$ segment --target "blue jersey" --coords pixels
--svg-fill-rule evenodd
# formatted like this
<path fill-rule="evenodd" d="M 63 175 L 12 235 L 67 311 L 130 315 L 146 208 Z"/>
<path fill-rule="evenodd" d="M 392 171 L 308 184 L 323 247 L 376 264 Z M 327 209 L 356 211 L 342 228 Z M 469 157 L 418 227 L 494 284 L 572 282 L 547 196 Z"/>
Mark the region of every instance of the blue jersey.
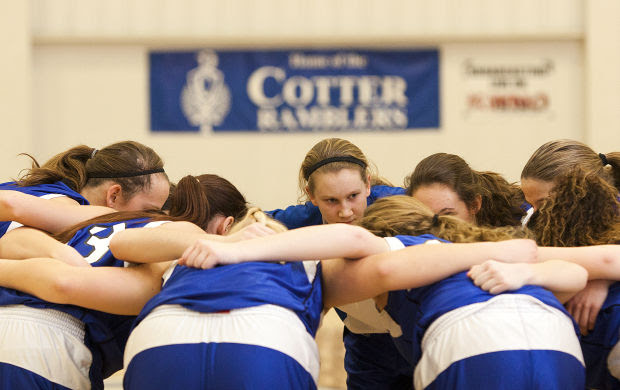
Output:
<path fill-rule="evenodd" d="M 383 329 L 357 330 L 355 324 L 356 319 L 365 322 L 363 317 L 357 318 L 353 317 L 349 318 L 347 313 L 337 308 L 336 311 L 345 324 L 343 339 L 346 350 L 344 363 L 347 374 L 347 389 L 360 389 L 360 390 L 368 388 L 388 390 L 403 390 L 412 389 L 413 383 L 413 364 L 404 358 L 406 351 L 400 352 L 398 348 L 405 344 L 402 340 L 395 345 L 395 341 L 403 337 L 391 335 Z M 435 240 L 436 236 L 428 235 L 410 236 L 406 237 L 409 245 L 421 244 L 429 240 Z"/>
<path fill-rule="evenodd" d="M 193 311 L 211 313 L 268 304 L 277 305 L 292 310 L 297 315 L 311 335 L 315 335 L 319 325 L 322 308 L 321 277 L 321 267 L 319 262 L 296 262 L 288 263 L 266 262 L 249 262 L 237 264 L 221 266 L 205 270 L 176 266 L 160 292 L 145 305 L 136 322 L 137 324 L 156 307 L 165 304 L 179 304 Z"/>
<path fill-rule="evenodd" d="M 608 370 L 607 360 L 610 350 L 619 342 L 620 318 L 620 282 L 615 282 L 609 288 L 608 295 L 602 306 L 596 319 L 595 328 L 580 339 L 586 365 L 586 383 L 588 388 L 607 389 L 613 389 L 620 388 L 620 382 L 610 374 Z"/>
<path fill-rule="evenodd" d="M 124 346 L 135 317 L 114 315 L 71 305 L 54 304 L 25 293 L 16 290 L 5 288 L 0 288 L 0 305 L 16 305 L 21 304 L 36 308 L 48 308 L 58 310 L 70 314 L 84 323 L 86 327 L 85 343 L 92 353 L 93 361 L 90 372 L 93 385 L 101 382 L 106 377 L 121 369 Z M 154 222 L 149 225 L 149 221 L 144 219 L 91 225 L 78 231 L 68 243 L 87 259 L 91 266 L 123 266 L 125 263 L 115 258 L 109 250 L 109 244 L 114 234 L 125 229 L 149 226 L 160 224 L 162 222 Z"/>
<path fill-rule="evenodd" d="M 487 301 L 496 296 L 485 291 L 474 285 L 464 271 L 430 285 L 409 290 L 402 290 L 389 293 L 388 303 L 385 309 L 402 328 L 403 336 L 394 340 L 397 346 L 406 359 L 414 366 L 421 356 L 421 344 L 423 336 L 430 325 L 438 318 L 444 314 L 461 307 L 472 304 Z M 562 305 L 551 292 L 539 286 L 527 285 L 517 290 L 503 294 L 523 294 L 531 296 L 546 304 L 559 310 L 571 318 Z M 420 237 L 396 236 L 405 246 L 416 245 L 420 244 Z M 576 333 L 578 333 L 578 327 L 574 324 Z"/>
<path fill-rule="evenodd" d="M 323 219 L 319 209 L 310 202 L 303 204 L 290 206 L 283 210 L 279 209 L 268 211 L 266 213 L 286 226 L 290 229 L 293 229 L 306 226 L 310 226 L 323 224 Z M 400 187 L 394 187 L 382 185 L 376 185 L 371 187 L 370 195 L 367 198 L 367 205 L 370 205 L 380 198 L 393 195 L 405 195 L 405 189 Z"/>
<path fill-rule="evenodd" d="M 50 198 L 60 196 L 66 196 L 76 201 L 82 205 L 88 205 L 89 203 L 83 196 L 69 188 L 69 187 L 61 181 L 50 184 L 42 184 L 31 186 L 24 186 L 26 187 L 19 186 L 14 182 L 9 182 L 0 184 L 0 190 L 13 190 L 39 197 Z M 7 232 L 12 221 L 0 221 L 0 238 Z"/>

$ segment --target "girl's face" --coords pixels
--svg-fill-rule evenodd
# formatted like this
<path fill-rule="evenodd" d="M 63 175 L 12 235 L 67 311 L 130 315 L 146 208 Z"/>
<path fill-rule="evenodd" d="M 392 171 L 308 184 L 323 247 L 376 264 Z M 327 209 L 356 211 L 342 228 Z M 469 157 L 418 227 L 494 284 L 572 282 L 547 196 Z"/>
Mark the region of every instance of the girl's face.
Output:
<path fill-rule="evenodd" d="M 413 192 L 412 196 L 420 201 L 430 208 L 434 213 L 444 215 L 452 215 L 460 219 L 470 223 L 475 223 L 475 215 L 478 210 L 470 210 L 453 189 L 446 185 L 439 183 L 433 183 L 431 184 L 423 185 L 419 187 Z"/>
<path fill-rule="evenodd" d="M 345 168 L 335 172 L 318 173 L 314 178 L 315 184 L 314 193 L 312 194 L 308 191 L 311 202 L 320 209 L 324 223 L 352 223 L 362 217 L 367 205 L 367 198 L 370 194 L 370 181 L 368 177 L 365 184 L 358 170 Z"/>
<path fill-rule="evenodd" d="M 155 210 L 161 209 L 169 196 L 170 184 L 168 180 L 162 175 L 152 175 L 151 180 L 151 184 L 148 190 L 142 191 L 135 194 L 127 200 L 121 197 L 114 208 L 118 211 L 124 211 Z"/>
<path fill-rule="evenodd" d="M 521 179 L 521 188 L 525 197 L 526 201 L 531 205 L 535 211 L 539 209 L 542 203 L 549 195 L 554 186 L 553 182 L 529 178 Z"/>

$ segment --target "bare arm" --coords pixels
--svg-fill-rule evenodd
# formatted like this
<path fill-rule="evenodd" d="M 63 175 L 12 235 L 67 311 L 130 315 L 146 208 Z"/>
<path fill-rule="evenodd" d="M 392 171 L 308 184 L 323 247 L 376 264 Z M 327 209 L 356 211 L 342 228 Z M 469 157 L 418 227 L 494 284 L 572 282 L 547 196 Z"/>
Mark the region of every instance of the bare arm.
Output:
<path fill-rule="evenodd" d="M 343 224 L 329 224 L 325 225 L 305 227 L 281 233 L 233 243 L 222 243 L 205 240 L 199 240 L 188 246 L 179 263 L 196 268 L 209 268 L 217 264 L 226 264 L 250 261 L 294 261 L 324 259 L 340 257 L 355 259 L 390 250 L 385 240 L 360 227 Z"/>
<path fill-rule="evenodd" d="M 134 267 L 73 267 L 53 259 L 37 258 L 20 261 L 6 260 L 0 260 L 0 285 L 29 293 L 50 302 L 64 304 L 71 304 L 115 314 L 126 315 L 137 315 L 145 303 L 161 289 L 161 278 L 168 264 L 164 263 L 141 265 Z"/>
<path fill-rule="evenodd" d="M 324 306 L 327 308 L 374 297 L 386 291 L 419 287 L 436 282 L 458 272 L 464 271 L 491 258 L 509 262 L 522 261 L 533 262 L 536 258 L 536 244 L 530 240 L 509 240 L 509 241 L 461 244 L 418 245 L 391 252 L 385 252 L 356 261 L 338 259 L 322 262 Z"/>
<path fill-rule="evenodd" d="M 56 259 L 70 265 L 79 266 L 89 266 L 88 262 L 73 248 L 56 240 L 44 232 L 36 229 L 25 227 L 21 227 L 10 231 L 0 238 L 0 258 L 11 259 L 24 259 L 36 257 L 47 257 Z"/>
<path fill-rule="evenodd" d="M 207 234 L 196 225 L 189 222 L 170 222 L 154 228 L 128 229 L 120 232 L 114 235 L 110 242 L 109 248 L 114 256 L 125 261 L 140 263 L 150 263 L 175 260 L 179 258 L 187 247 L 197 240 L 206 238 L 213 239 L 219 239 L 220 236 Z"/>
<path fill-rule="evenodd" d="M 528 264 L 522 263 L 508 264 L 490 260 L 483 264 L 472 267 L 468 274 L 477 286 L 493 294 L 497 294 L 505 291 L 518 289 L 528 284 L 541 286 L 553 292 L 561 302 L 565 302 L 585 287 L 588 276 L 587 271 L 582 267 L 576 264 L 560 260 L 550 260 L 539 263 Z"/>
<path fill-rule="evenodd" d="M 53 233 L 58 233 L 78 223 L 94 217 L 116 211 L 110 208 L 99 206 L 83 206 L 72 200 L 66 197 L 61 197 L 50 199 L 46 199 L 23 193 L 18 191 L 4 190 L 0 190 L 0 220 L 5 221 L 15 221 L 25 225 L 30 226 Z"/>
<path fill-rule="evenodd" d="M 539 247 L 538 254 L 540 261 L 555 259 L 560 259 L 581 265 L 587 270 L 589 280 L 599 279 L 620 280 L 620 245 L 602 245 L 598 246 L 572 247 L 560 248 L 562 247 Z"/>

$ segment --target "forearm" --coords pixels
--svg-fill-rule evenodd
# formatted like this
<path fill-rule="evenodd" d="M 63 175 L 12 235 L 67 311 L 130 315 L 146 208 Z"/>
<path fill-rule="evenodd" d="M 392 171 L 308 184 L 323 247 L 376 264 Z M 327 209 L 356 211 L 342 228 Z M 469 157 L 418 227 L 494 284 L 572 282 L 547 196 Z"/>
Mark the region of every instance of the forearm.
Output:
<path fill-rule="evenodd" d="M 554 259 L 560 259 L 581 265 L 586 269 L 590 280 L 599 279 L 620 280 L 620 245 L 601 245 L 599 246 L 573 247 L 562 248 L 558 247 L 538 247 L 539 259 L 542 261 Z"/>
<path fill-rule="evenodd" d="M 15 221 L 27 226 L 32 226 L 53 233 L 58 233 L 76 224 L 94 217 L 115 211 L 107 207 L 95 206 L 83 206 L 74 201 L 60 198 L 50 200 L 23 193 L 16 191 L 4 190 L 0 192 L 0 220 L 11 221 Z"/>
<path fill-rule="evenodd" d="M 147 301 L 158 292 L 161 286 L 161 280 L 162 268 L 151 268 L 147 265 L 143 266 L 125 268 L 117 267 L 72 267 L 53 259 L 38 258 L 20 261 L 0 260 L 0 285 L 28 293 L 50 302 L 62 304 L 70 304 L 121 315 L 136 315 Z"/>
<path fill-rule="evenodd" d="M 151 263 L 175 260 L 181 257 L 186 248 L 192 244 L 197 240 L 202 239 L 215 240 L 222 241 L 221 236 L 207 234 L 195 225 L 188 222 L 170 222 L 155 228 L 128 229 L 118 233 L 113 237 L 110 243 L 110 249 L 112 253 L 116 258 L 131 262 L 140 263 Z"/>
<path fill-rule="evenodd" d="M 495 243 L 476 243 L 474 244 L 431 244 L 411 246 L 400 250 L 373 255 L 357 261 L 331 261 L 323 262 L 324 289 L 324 297 L 328 306 L 335 306 L 370 298 L 386 291 L 421 287 L 436 282 L 459 272 L 464 271 L 491 258 L 501 258 L 500 247 Z"/>
<path fill-rule="evenodd" d="M 10 231 L 0 238 L 0 258 L 13 259 L 24 259 L 38 257 L 46 257 L 53 258 L 74 266 L 88 266 L 88 264 L 80 254 L 73 248 L 56 240 L 40 230 L 26 227 L 23 227 Z"/>
<path fill-rule="evenodd" d="M 577 264 L 559 260 L 549 260 L 541 263 L 529 264 L 523 264 L 523 266 L 528 267 L 531 273 L 525 284 L 539 285 L 555 293 L 570 293 L 574 294 L 586 287 L 588 274 L 585 268 Z"/>
<path fill-rule="evenodd" d="M 281 233 L 238 242 L 234 244 L 237 250 L 235 261 L 283 261 L 306 260 L 337 258 L 359 258 L 389 250 L 387 243 L 381 238 L 360 227 L 342 224 L 330 224 L 326 225 L 313 226 L 296 229 Z"/>

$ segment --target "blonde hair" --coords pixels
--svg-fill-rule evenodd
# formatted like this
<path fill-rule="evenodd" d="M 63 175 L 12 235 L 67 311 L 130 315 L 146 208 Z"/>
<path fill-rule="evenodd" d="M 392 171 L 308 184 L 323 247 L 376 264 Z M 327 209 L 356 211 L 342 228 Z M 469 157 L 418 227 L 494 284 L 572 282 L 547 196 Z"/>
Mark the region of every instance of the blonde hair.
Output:
<path fill-rule="evenodd" d="M 229 233 L 231 234 L 236 232 L 252 224 L 252 223 L 259 222 L 272 229 L 277 233 L 283 232 L 288 230 L 284 225 L 268 216 L 258 207 L 250 207 L 245 216 L 240 220 L 233 225 Z"/>
<path fill-rule="evenodd" d="M 476 226 L 449 215 L 437 215 L 421 202 L 411 196 L 397 195 L 379 199 L 366 209 L 365 215 L 359 220 L 359 225 L 379 236 L 414 235 L 431 234 L 439 238 L 454 242 L 461 243 L 485 241 L 498 241 L 516 238 L 531 238 L 531 233 L 526 229 L 519 227 L 511 226 L 492 228 L 488 227 Z"/>
<path fill-rule="evenodd" d="M 337 138 L 326 138 L 314 145 L 306 155 L 301 165 L 299 176 L 299 190 L 300 192 L 299 201 L 303 202 L 308 200 L 307 188 L 310 193 L 313 193 L 315 186 L 314 179 L 317 173 L 337 172 L 343 169 L 354 169 L 360 172 L 361 180 L 368 185 L 368 175 L 370 175 L 370 185 L 392 185 L 389 181 L 377 175 L 375 167 L 368 160 L 362 151 L 355 145 L 348 140 Z M 327 159 L 336 157 L 351 157 L 363 163 L 364 167 L 355 163 L 347 161 L 335 161 L 313 169 L 316 164 Z"/>

